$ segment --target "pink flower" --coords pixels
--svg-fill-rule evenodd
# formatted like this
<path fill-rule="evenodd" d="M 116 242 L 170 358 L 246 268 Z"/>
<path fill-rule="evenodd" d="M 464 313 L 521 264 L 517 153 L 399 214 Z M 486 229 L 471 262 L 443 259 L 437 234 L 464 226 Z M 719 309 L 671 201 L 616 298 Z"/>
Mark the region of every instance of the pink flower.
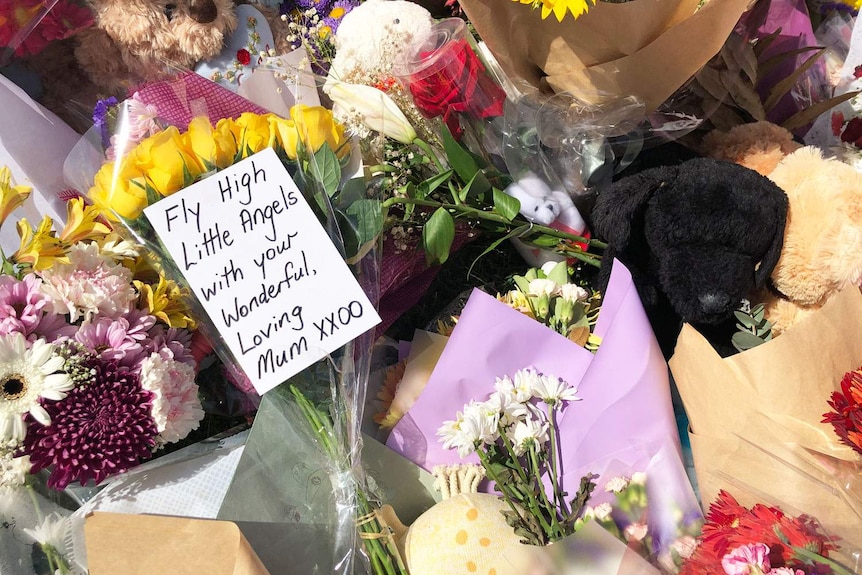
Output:
<path fill-rule="evenodd" d="M 153 393 L 152 416 L 156 423 L 160 435 L 156 438 L 157 444 L 170 443 L 183 439 L 193 430 L 197 428 L 204 415 L 198 393 L 198 387 L 195 381 L 195 369 L 190 365 L 176 361 L 169 349 L 165 348 L 159 353 L 152 354 L 142 362 L 140 379 L 143 388 Z"/>
<path fill-rule="evenodd" d="M 794 570 L 788 567 L 782 567 L 770 570 L 766 575 L 806 575 L 804 571 L 800 569 Z"/>
<path fill-rule="evenodd" d="M 0 335 L 7 335 L 14 332 L 20 333 L 26 337 L 33 333 L 50 307 L 51 299 L 39 289 L 43 282 L 33 274 L 29 274 L 20 281 L 9 275 L 0 275 Z"/>
<path fill-rule="evenodd" d="M 759 543 L 757 544 L 743 545 L 732 550 L 722 558 L 722 566 L 728 575 L 758 575 L 769 572 L 771 567 L 769 559 L 769 547 L 763 544 Z"/>
<path fill-rule="evenodd" d="M 69 263 L 57 262 L 50 268 L 42 272 L 42 289 L 52 300 L 54 313 L 70 314 L 70 322 L 75 322 L 80 318 L 87 320 L 98 314 L 109 317 L 117 317 L 126 313 L 137 296 L 131 284 L 132 272 L 100 253 L 97 245 L 80 243 L 72 246 L 68 253 Z"/>
<path fill-rule="evenodd" d="M 130 326 L 129 321 L 123 317 L 115 319 L 104 317 L 98 317 L 91 322 L 83 324 L 75 335 L 74 339 L 95 353 L 101 360 L 106 362 L 113 361 L 122 366 L 133 368 L 146 357 L 146 352 L 141 343 L 129 334 Z"/>
<path fill-rule="evenodd" d="M 156 324 L 154 328 L 150 331 L 151 343 L 151 351 L 157 353 L 164 349 L 170 350 L 172 356 L 175 360 L 189 365 L 195 368 L 196 364 L 192 349 L 192 332 L 186 329 L 180 328 L 165 328 L 163 324 Z"/>

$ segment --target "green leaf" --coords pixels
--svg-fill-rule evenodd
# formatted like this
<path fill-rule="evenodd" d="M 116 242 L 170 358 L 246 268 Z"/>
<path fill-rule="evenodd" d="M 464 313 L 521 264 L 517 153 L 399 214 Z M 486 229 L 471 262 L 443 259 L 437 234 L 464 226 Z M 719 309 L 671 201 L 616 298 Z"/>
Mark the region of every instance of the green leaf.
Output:
<path fill-rule="evenodd" d="M 749 315 L 744 312 L 740 311 L 735 311 L 734 314 L 737 320 L 747 328 L 751 329 L 755 328 L 755 324 L 753 319 Z"/>
<path fill-rule="evenodd" d="M 450 164 L 462 182 L 470 182 L 479 170 L 478 166 L 471 154 L 456 141 L 444 124 L 442 138 L 445 153 Z"/>
<path fill-rule="evenodd" d="M 416 188 L 415 198 L 424 199 L 431 193 L 450 179 L 454 172 L 453 170 L 449 170 L 435 175 L 420 183 Z"/>
<path fill-rule="evenodd" d="M 354 224 L 361 245 L 376 238 L 383 228 L 383 216 L 381 208 L 381 201 L 374 199 L 362 199 L 351 204 L 345 211 Z"/>
<path fill-rule="evenodd" d="M 761 303 L 752 308 L 750 313 L 756 323 L 759 325 L 763 322 L 765 315 L 765 308 Z"/>
<path fill-rule="evenodd" d="M 560 243 L 560 239 L 550 235 L 542 234 L 530 239 L 528 243 L 533 245 L 537 247 L 548 248 L 556 246 Z"/>
<path fill-rule="evenodd" d="M 522 276 L 513 276 L 513 280 L 519 290 L 525 293 L 529 292 L 529 280 Z"/>
<path fill-rule="evenodd" d="M 349 206 L 356 202 L 367 198 L 367 181 L 362 177 L 357 177 L 349 180 L 343 185 L 337 197 L 337 205 L 341 207 Z"/>
<path fill-rule="evenodd" d="M 789 131 L 793 131 L 814 121 L 817 117 L 838 105 L 860 94 L 860 91 L 851 91 L 836 97 L 816 103 L 798 112 L 783 122 L 782 127 Z"/>
<path fill-rule="evenodd" d="M 758 59 L 759 59 L 766 49 L 780 36 L 782 30 L 781 26 L 767 36 L 760 38 L 754 42 L 752 47 L 754 52 Z"/>
<path fill-rule="evenodd" d="M 520 203 L 518 199 L 496 188 L 493 188 L 493 193 L 494 211 L 511 222 L 518 214 L 520 209 Z"/>
<path fill-rule="evenodd" d="M 556 284 L 561 285 L 568 283 L 568 267 L 566 261 L 561 261 L 555 265 L 547 275 L 547 279 L 553 280 Z"/>
<path fill-rule="evenodd" d="M 447 210 L 441 207 L 436 210 L 423 227 L 422 241 L 427 261 L 429 265 L 444 263 L 448 259 L 450 250 L 453 242 L 455 229 L 454 220 Z"/>
<path fill-rule="evenodd" d="M 338 189 L 341 177 L 341 169 L 337 157 L 330 147 L 325 144 L 316 152 L 311 157 L 309 163 L 309 170 L 313 178 L 322 185 L 323 189 L 330 198 L 334 196 Z"/>
<path fill-rule="evenodd" d="M 732 343 L 737 350 L 742 351 L 756 347 L 764 343 L 764 340 L 749 332 L 737 332 L 732 337 Z"/>

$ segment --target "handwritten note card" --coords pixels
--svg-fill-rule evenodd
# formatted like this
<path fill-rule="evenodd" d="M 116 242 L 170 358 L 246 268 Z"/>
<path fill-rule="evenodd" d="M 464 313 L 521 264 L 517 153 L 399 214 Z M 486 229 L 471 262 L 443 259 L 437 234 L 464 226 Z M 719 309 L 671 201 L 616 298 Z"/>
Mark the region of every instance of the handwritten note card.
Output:
<path fill-rule="evenodd" d="M 380 318 L 311 209 L 273 150 L 267 149 L 146 208 L 144 212 L 238 362 L 259 393 L 266 392 L 379 323 Z"/>

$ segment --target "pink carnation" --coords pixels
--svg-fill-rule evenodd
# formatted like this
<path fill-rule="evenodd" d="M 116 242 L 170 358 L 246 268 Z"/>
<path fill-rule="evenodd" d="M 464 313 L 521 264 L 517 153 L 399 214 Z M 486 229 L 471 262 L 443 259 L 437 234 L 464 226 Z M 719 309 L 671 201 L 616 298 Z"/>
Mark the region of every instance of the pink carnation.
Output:
<path fill-rule="evenodd" d="M 769 547 L 763 544 L 757 544 L 743 545 L 732 550 L 725 555 L 722 559 L 722 566 L 728 575 L 748 575 L 752 573 L 764 573 L 769 572 L 771 567 L 769 559 Z M 756 568 L 756 571 L 752 571 L 752 567 Z"/>
<path fill-rule="evenodd" d="M 56 262 L 52 267 L 42 272 L 43 285 L 42 290 L 53 299 L 53 312 L 58 313 L 69 314 L 71 323 L 81 318 L 88 320 L 98 314 L 109 317 L 117 317 L 127 312 L 136 295 L 131 283 L 132 272 L 100 253 L 97 244 L 79 244 L 72 246 L 68 253 L 69 263 Z"/>
<path fill-rule="evenodd" d="M 175 360 L 169 349 L 165 348 L 158 353 L 153 354 L 142 362 L 140 376 L 142 387 L 154 394 L 152 416 L 156 423 L 159 434 L 156 441 L 161 444 L 175 442 L 184 438 L 193 430 L 197 428 L 204 415 L 198 395 L 198 387 L 195 381 L 195 372 L 192 366 Z"/>

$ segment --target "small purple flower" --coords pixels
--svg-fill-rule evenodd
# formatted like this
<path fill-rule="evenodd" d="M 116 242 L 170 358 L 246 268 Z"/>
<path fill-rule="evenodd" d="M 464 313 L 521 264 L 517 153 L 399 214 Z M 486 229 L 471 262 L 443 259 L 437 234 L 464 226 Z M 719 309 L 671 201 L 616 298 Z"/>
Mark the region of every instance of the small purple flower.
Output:
<path fill-rule="evenodd" d="M 110 147 L 110 137 L 108 121 L 108 116 L 111 111 L 119 105 L 116 97 L 110 97 L 106 99 L 98 101 L 94 108 L 93 117 L 94 126 L 98 127 L 100 131 L 102 146 L 106 148 Z"/>
<path fill-rule="evenodd" d="M 160 353 L 164 348 L 170 351 L 174 360 L 191 366 L 196 367 L 197 363 L 192 352 L 192 332 L 186 329 L 178 328 L 165 328 L 163 324 L 158 324 L 150 331 L 151 343 L 150 348 L 152 353 Z"/>

